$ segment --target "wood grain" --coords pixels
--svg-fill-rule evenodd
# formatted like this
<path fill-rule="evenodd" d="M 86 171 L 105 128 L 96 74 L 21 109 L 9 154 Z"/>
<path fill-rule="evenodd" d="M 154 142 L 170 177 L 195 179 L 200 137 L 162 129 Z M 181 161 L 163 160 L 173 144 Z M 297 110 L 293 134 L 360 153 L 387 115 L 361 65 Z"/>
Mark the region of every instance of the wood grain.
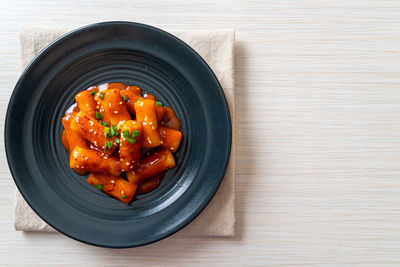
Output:
<path fill-rule="evenodd" d="M 4 131 L 4 118 L 9 97 L 18 78 L 19 60 L 18 33 L 22 25 L 80 26 L 104 20 L 131 20 L 171 29 L 217 29 L 234 28 L 236 32 L 236 78 L 238 118 L 237 177 L 236 189 L 237 235 L 234 239 L 216 238 L 190 238 L 177 234 L 165 240 L 142 248 L 119 250 L 103 249 L 84 245 L 58 234 L 25 234 L 14 231 L 12 226 L 14 185 L 6 163 L 3 138 L 0 142 L 0 265 L 95 265 L 108 266 L 127 265 L 152 266 L 156 264 L 180 266 L 197 265 L 250 265 L 379 266 L 400 264 L 400 128 L 397 123 L 400 113 L 400 2 L 396 1 L 319 0 L 287 1 L 157 1 L 23 1 L 2 1 L 0 12 L 0 132 Z"/>

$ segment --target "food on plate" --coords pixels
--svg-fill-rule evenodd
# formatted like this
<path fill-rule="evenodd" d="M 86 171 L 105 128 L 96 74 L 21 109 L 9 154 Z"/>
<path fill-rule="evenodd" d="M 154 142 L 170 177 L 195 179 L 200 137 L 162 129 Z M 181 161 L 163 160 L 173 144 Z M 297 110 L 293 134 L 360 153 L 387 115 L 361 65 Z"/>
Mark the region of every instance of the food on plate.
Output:
<path fill-rule="evenodd" d="M 166 170 L 175 167 L 176 163 L 173 155 L 177 150 L 182 139 L 182 133 L 180 129 L 180 122 L 172 108 L 164 106 L 153 94 L 143 94 L 141 89 L 136 86 L 128 86 L 122 83 L 105 83 L 80 92 L 75 96 L 76 104 L 69 108 L 62 120 L 64 130 L 61 138 L 64 148 L 68 151 L 70 168 L 80 175 L 86 175 L 90 173 L 87 182 L 107 194 L 125 203 L 130 203 L 135 194 L 144 194 L 150 192 L 159 186 Z"/>

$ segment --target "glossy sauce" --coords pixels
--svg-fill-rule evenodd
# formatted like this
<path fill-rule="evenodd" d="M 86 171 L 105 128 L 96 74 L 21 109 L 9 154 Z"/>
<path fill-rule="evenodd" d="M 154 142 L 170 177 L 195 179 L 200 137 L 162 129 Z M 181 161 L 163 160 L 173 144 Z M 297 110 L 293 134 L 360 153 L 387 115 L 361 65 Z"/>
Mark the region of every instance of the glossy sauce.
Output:
<path fill-rule="evenodd" d="M 172 153 L 177 151 L 182 138 L 180 130 L 180 122 L 171 108 L 163 106 L 153 94 L 142 94 L 142 90 L 137 86 L 120 83 L 105 83 L 90 87 L 75 96 L 76 101 L 66 112 L 62 122 L 64 129 L 61 138 L 62 144 L 69 153 L 69 166 L 80 175 L 84 175 L 90 172 L 87 182 L 107 194 L 125 203 L 129 203 L 133 198 L 135 194 L 144 194 L 150 192 L 159 186 L 165 171 L 176 166 L 176 163 Z M 126 178 L 121 174 L 125 173 Z"/>

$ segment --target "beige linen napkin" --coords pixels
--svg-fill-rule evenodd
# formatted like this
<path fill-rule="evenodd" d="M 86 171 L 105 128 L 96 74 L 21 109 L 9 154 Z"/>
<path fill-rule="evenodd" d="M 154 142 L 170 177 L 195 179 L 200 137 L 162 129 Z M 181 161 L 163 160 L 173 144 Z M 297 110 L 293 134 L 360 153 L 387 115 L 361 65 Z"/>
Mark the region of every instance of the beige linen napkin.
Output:
<path fill-rule="evenodd" d="M 235 118 L 234 81 L 234 30 L 206 31 L 171 30 L 169 32 L 181 39 L 198 52 L 214 71 L 222 86 L 229 105 L 232 120 L 233 134 L 232 151 L 230 160 L 225 177 L 217 193 L 209 204 L 195 220 L 181 231 L 184 235 L 215 236 L 233 236 L 235 223 L 234 204 L 235 152 L 236 131 Z M 21 47 L 21 69 L 25 68 L 38 52 L 51 42 L 71 29 L 52 28 L 42 27 L 33 27 L 29 26 L 23 28 L 20 35 Z M 45 231 L 49 232 L 56 231 L 38 217 L 28 205 L 17 190 L 16 198 L 15 215 L 14 221 L 15 229 L 21 231 Z"/>

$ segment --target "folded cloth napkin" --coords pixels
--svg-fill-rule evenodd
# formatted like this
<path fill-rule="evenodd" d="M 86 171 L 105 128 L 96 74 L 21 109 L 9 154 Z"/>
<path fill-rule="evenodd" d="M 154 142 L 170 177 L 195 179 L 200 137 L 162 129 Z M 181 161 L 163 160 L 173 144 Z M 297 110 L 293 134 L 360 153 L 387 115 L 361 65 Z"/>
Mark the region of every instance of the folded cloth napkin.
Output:
<path fill-rule="evenodd" d="M 212 69 L 221 83 L 230 109 L 232 121 L 233 133 L 232 151 L 230 161 L 223 181 L 217 193 L 209 204 L 195 220 L 180 232 L 185 235 L 210 236 L 233 236 L 235 221 L 234 205 L 235 151 L 236 130 L 235 119 L 234 82 L 234 31 L 230 30 L 208 31 L 172 30 L 169 32 L 181 39 L 189 45 L 202 56 Z M 24 69 L 37 53 L 54 40 L 72 29 L 59 28 L 37 27 L 28 26 L 23 28 L 20 35 L 21 47 L 21 68 Z M 16 196 L 16 200 L 14 224 L 16 230 L 23 231 L 45 231 L 50 232 L 56 231 L 40 219 L 36 214 L 29 206 L 17 190 Z"/>

